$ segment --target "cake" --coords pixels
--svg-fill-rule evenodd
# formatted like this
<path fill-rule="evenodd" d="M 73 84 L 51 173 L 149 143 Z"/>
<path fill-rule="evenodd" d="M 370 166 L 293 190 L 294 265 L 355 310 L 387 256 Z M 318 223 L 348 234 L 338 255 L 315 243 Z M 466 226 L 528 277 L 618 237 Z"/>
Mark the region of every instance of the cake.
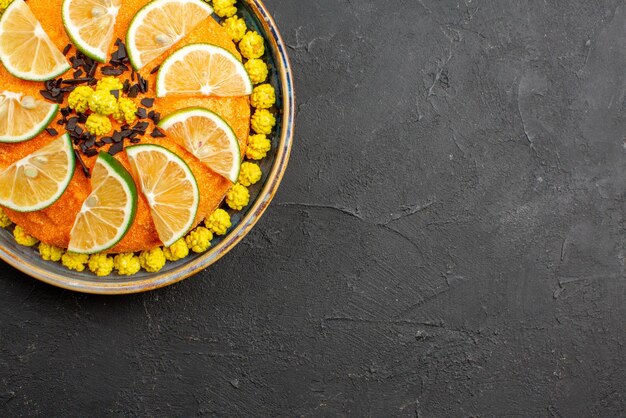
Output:
<path fill-rule="evenodd" d="M 250 202 L 246 187 L 260 181 L 260 167 L 251 161 L 265 157 L 269 144 L 267 137 L 276 121 L 269 109 L 275 102 L 274 88 L 265 82 L 268 68 L 259 60 L 264 52 L 262 38 L 256 32 L 247 30 L 245 22 L 237 16 L 234 1 L 216 2 L 214 10 L 203 1 L 145 0 L 99 0 L 95 1 L 67 0 L 14 0 L 5 13 L 20 14 L 11 9 L 29 8 L 52 44 L 67 58 L 67 68 L 60 64 L 58 74 L 44 81 L 24 80 L 9 63 L 0 66 L 0 92 L 21 95 L 20 104 L 27 107 L 32 99 L 58 105 L 58 112 L 35 137 L 27 140 L 0 142 L 0 177 L 12 166 L 65 136 L 72 141 L 74 168 L 71 179 L 58 198 L 44 208 L 24 210 L 0 192 L 0 225 L 12 228 L 19 244 L 38 246 L 43 257 L 80 271 L 88 267 L 97 275 L 136 273 L 138 268 L 128 268 L 129 261 L 151 272 L 161 268 L 165 258 L 172 261 L 182 258 L 190 251 L 202 252 L 207 250 L 214 235 L 226 234 L 231 220 L 221 206 L 231 211 L 243 209 Z M 163 149 L 180 159 L 197 185 L 197 204 L 184 230 L 166 242 L 155 218 L 155 203 L 147 192 L 137 164 L 129 160 L 128 148 L 148 145 L 141 150 Z M 137 189 L 132 217 L 124 231 L 118 230 L 119 239 L 106 248 L 87 244 L 76 247 L 79 219 L 94 191 L 91 175 L 98 163 L 117 164 L 130 175 L 129 188 Z M 219 135 L 233 135 L 236 146 L 204 158 L 209 145 L 196 146 L 187 140 L 180 124 L 204 115 L 220 127 Z M 82 13 L 94 21 L 100 18 L 98 40 L 108 40 L 99 57 L 97 49 L 90 50 L 70 20 Z M 183 85 L 196 76 L 208 77 L 204 68 L 217 68 L 217 59 L 224 59 L 223 68 L 237 68 L 206 88 L 188 92 Z M 169 30 L 155 26 L 168 6 L 173 10 L 189 23 L 189 27 Z M 212 65 L 192 72 L 184 67 L 203 53 Z M 163 50 L 145 47 L 145 39 L 154 40 Z M 102 25 L 103 13 L 109 13 L 111 26 Z M 168 124 L 168 120 L 178 121 L 178 132 Z M 216 159 L 220 156 L 238 161 L 223 163 Z M 169 32 L 183 33 L 179 40 Z M 232 80 L 233 86 L 222 86 Z M 238 80 L 243 70 L 247 75 Z"/>

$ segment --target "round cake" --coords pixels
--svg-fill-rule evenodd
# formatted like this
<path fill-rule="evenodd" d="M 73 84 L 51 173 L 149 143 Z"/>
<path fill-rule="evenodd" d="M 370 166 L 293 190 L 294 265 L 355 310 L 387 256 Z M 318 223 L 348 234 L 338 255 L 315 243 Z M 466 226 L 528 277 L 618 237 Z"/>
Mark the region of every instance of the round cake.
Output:
<path fill-rule="evenodd" d="M 142 31 L 155 25 L 155 43 L 164 46 L 163 50 L 142 55 L 129 53 L 141 40 L 130 39 L 133 23 L 153 5 L 148 0 L 99 0 L 90 2 L 54 0 L 15 0 L 8 8 L 19 2 L 28 7 L 54 45 L 67 59 L 69 69 L 45 81 L 29 81 L 14 76 L 15 72 L 0 64 L 0 90 L 59 105 L 59 111 L 43 131 L 27 141 L 0 143 L 0 172 L 66 135 L 71 139 L 76 163 L 69 185 L 54 203 L 40 210 L 27 211 L 0 205 L 3 212 L 22 234 L 46 247 L 59 249 L 59 260 L 70 245 L 77 218 L 93 190 L 91 175 L 102 152 L 112 156 L 131 176 L 138 189 L 134 218 L 121 238 L 114 245 L 95 254 L 88 251 L 82 252 L 92 258 L 118 254 L 139 258 L 156 249 L 164 252 L 169 260 L 177 259 L 169 248 L 165 248 L 154 219 L 153 204 L 148 193 L 141 193 L 142 180 L 125 149 L 137 145 L 153 144 L 164 148 L 183 160 L 192 172 L 199 191 L 197 207 L 191 227 L 185 233 L 193 233 L 200 229 L 222 234 L 230 223 L 221 216 L 211 218 L 228 194 L 232 195 L 226 209 L 239 210 L 249 202 L 236 198 L 246 193 L 241 190 L 259 180 L 258 166 L 249 164 L 231 179 L 205 162 L 181 135 L 170 135 L 162 121 L 182 110 L 199 109 L 218 116 L 234 134 L 239 147 L 236 174 L 245 157 L 251 160 L 264 158 L 264 147 L 275 120 L 268 110 L 275 100 L 273 88 L 268 84 L 262 84 L 267 76 L 267 70 L 260 76 L 256 67 L 260 51 L 248 52 L 258 33 L 247 30 L 242 19 L 237 18 L 233 0 L 207 8 L 215 13 L 202 18 L 183 18 L 193 21 L 193 27 L 171 29 L 184 35 L 177 39 L 146 19 Z M 255 61 L 245 67 L 251 73 L 250 91 L 236 96 L 215 94 L 215 89 L 192 92 L 179 91 L 169 94 L 157 91 L 157 78 L 166 79 L 165 68 L 173 74 L 186 61 L 168 63 L 193 45 L 202 45 L 204 50 L 228 51 L 239 63 Z M 110 40 L 104 62 L 100 62 L 75 39 L 67 21 L 70 8 L 89 7 L 85 13 L 95 19 L 107 10 L 114 19 L 111 26 L 100 28 Z M 198 244 L 188 235 L 181 240 L 194 252 Z M 251 97 L 257 108 L 257 130 L 252 115 Z M 246 154 L 250 134 L 255 142 Z M 190 3 L 181 0 L 178 7 L 184 7 Z M 81 269 L 90 264 L 84 257 Z M 246 42 L 244 51 L 238 43 Z M 91 97 L 82 98 L 82 91 Z M 103 272 L 92 269 L 97 275 Z"/>

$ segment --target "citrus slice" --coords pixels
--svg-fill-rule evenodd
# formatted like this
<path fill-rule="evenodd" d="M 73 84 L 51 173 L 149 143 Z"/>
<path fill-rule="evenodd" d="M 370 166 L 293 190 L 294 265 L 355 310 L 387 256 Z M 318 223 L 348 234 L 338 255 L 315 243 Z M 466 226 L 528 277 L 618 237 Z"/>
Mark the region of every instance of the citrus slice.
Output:
<path fill-rule="evenodd" d="M 71 68 L 66 58 L 52 42 L 30 9 L 23 0 L 15 0 L 8 7 L 0 20 L 0 59 L 9 73 L 20 79 L 35 81 L 41 81 L 53 79 Z"/>
<path fill-rule="evenodd" d="M 25 96 L 20 93 L 5 91 L 0 93 L 0 142 L 5 143 L 11 143 L 22 142 L 34 138 L 48 126 L 59 110 L 59 105 L 37 100 L 31 96 Z"/>
<path fill-rule="evenodd" d="M 121 6 L 121 0 L 64 0 L 62 8 L 62 17 L 64 26 L 68 35 L 76 47 L 86 55 L 95 60 L 101 62 L 105 62 L 111 45 L 114 39 L 114 28 L 119 10 Z"/>
<path fill-rule="evenodd" d="M 60 137 L 41 149 L 16 162 L 0 172 L 0 205 L 21 212 L 31 212 L 47 208 L 57 201 L 67 188 L 73 176 L 75 167 L 75 160 L 72 143 L 68 133 Z"/>
<path fill-rule="evenodd" d="M 215 172 L 229 179 L 234 183 L 238 180 L 241 164 L 241 157 L 238 139 L 229 124 L 216 114 L 204 108 L 188 108 L 172 113 L 159 123 L 159 127 L 165 130 L 170 138 L 177 139 L 184 144 L 185 148 L 193 154 Z"/>
<path fill-rule="evenodd" d="M 91 183 L 92 191 L 83 204 L 81 210 L 77 216 L 70 235 L 69 251 L 84 254 L 92 254 L 108 250 L 121 241 L 128 231 L 135 217 L 137 206 L 137 189 L 131 176 L 121 163 L 107 153 L 101 151 L 92 171 Z"/>
<path fill-rule="evenodd" d="M 135 69 L 139 70 L 164 53 L 182 39 L 186 34 L 190 32 L 200 23 L 211 16 L 213 8 L 201 0 L 156 0 L 149 3 L 138 12 L 132 20 L 127 33 L 126 45 L 131 63 Z"/>
<path fill-rule="evenodd" d="M 253 87 L 248 74 L 244 66 L 232 53 L 218 46 L 207 44 L 192 44 L 178 50 L 164 61 L 160 68 L 157 78 L 157 97 L 163 97 L 170 95 L 196 95 L 229 97 L 251 95 Z"/>
<path fill-rule="evenodd" d="M 199 189 L 195 177 L 186 163 L 179 156 L 161 146 L 145 144 L 125 148 L 136 176 L 139 180 L 141 189 L 148 202 L 156 229 L 160 239 L 165 246 L 169 247 L 186 234 L 193 225 L 199 204 Z"/>

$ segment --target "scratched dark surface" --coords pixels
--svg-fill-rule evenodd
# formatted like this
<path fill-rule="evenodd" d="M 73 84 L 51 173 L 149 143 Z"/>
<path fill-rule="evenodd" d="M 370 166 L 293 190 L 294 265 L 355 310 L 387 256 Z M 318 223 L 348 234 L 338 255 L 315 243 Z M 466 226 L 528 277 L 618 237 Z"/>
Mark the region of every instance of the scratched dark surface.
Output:
<path fill-rule="evenodd" d="M 626 274 L 626 173 L 626 10 L 621 1 L 533 1 L 266 0 L 291 49 L 298 90 L 298 124 L 292 161 L 278 196 L 255 230 L 223 260 L 199 276 L 170 288 L 144 295 L 110 298 L 75 294 L 38 283 L 1 264 L 0 277 L 0 416 L 94 416 L 459 417 L 531 417 L 623 416 L 625 412 Z"/>

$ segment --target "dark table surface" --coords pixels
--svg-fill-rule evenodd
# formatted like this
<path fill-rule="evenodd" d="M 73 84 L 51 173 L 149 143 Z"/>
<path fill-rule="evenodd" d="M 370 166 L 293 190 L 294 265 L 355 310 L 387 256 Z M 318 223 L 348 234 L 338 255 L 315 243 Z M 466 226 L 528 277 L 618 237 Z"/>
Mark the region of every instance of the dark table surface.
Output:
<path fill-rule="evenodd" d="M 59 290 L 39 283 L 2 264 L 0 272 L 0 416 L 294 416 L 415 417 L 519 416 L 532 417 L 623 416 L 625 404 L 626 258 L 626 100 L 626 8 L 621 1 L 341 0 L 266 0 L 290 47 L 298 94 L 298 123 L 291 165 L 274 203 L 252 233 L 224 259 L 193 279 L 153 293 L 124 297 L 96 297 Z"/>

